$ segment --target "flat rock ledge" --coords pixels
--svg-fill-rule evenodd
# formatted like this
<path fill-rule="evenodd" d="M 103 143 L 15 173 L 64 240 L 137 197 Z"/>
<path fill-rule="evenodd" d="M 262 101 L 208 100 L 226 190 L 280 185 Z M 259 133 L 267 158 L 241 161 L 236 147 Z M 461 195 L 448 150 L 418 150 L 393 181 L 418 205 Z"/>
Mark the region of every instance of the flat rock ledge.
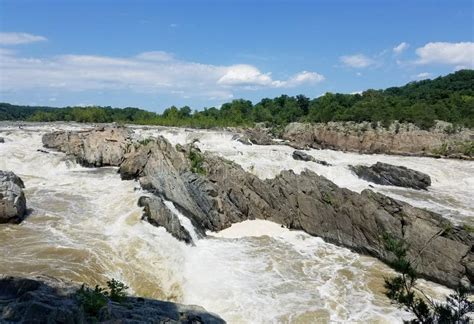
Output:
<path fill-rule="evenodd" d="M 0 223 L 20 223 L 23 219 L 26 213 L 26 199 L 23 191 L 24 185 L 22 179 L 10 171 L 4 171 L 0 170 Z"/>
<path fill-rule="evenodd" d="M 427 189 L 431 184 L 431 179 L 429 175 L 403 166 L 397 166 L 380 162 L 370 166 L 359 165 L 355 166 L 350 166 L 350 168 L 358 177 L 367 181 L 382 185 L 387 185 L 417 189 L 427 190 Z"/>
<path fill-rule="evenodd" d="M 208 312 L 203 307 L 184 305 L 170 302 L 134 297 L 127 297 L 123 303 L 110 302 L 100 310 L 96 318 L 90 318 L 78 301 L 75 294 L 79 286 L 73 283 L 47 277 L 41 277 L 25 278 L 4 276 L 0 278 L 0 323 L 69 323 L 79 324 L 96 322 L 97 323 L 132 323 L 136 324 L 145 323 L 188 323 L 198 324 L 202 323 L 217 324 L 226 323 L 219 316 Z"/>
<path fill-rule="evenodd" d="M 203 153 L 191 145 L 173 146 L 164 137 L 151 138 L 140 143 L 129 137 L 124 139 L 124 143 L 130 143 L 120 158 L 119 171 L 122 179 L 138 179 L 142 188 L 153 194 L 153 200 L 141 201 L 146 206 L 145 217 L 155 218 L 177 238 L 186 241 L 188 236 L 164 207 L 163 201 L 170 201 L 186 217 L 190 219 L 197 232 L 204 234 L 206 230 L 217 231 L 224 229 L 235 223 L 250 219 L 268 219 L 292 229 L 301 230 L 337 245 L 343 246 L 357 252 L 373 256 L 389 264 L 394 260 L 394 255 L 385 249 L 384 233 L 403 240 L 410 246 L 408 256 L 416 265 L 420 276 L 453 288 L 462 283 L 474 291 L 474 235 L 463 227 L 454 225 L 439 214 L 415 207 L 370 190 L 365 190 L 360 194 L 341 187 L 309 170 L 296 174 L 290 170 L 282 172 L 274 178 L 263 180 L 248 172 L 238 165 L 209 152 Z M 106 144 L 88 148 L 88 143 L 103 142 L 106 131 L 91 131 L 83 138 L 95 137 L 82 141 L 83 151 L 90 150 L 90 156 L 103 156 Z M 56 134 L 67 142 L 58 142 L 56 148 L 70 154 L 68 140 L 77 136 Z M 101 165 L 102 161 L 91 161 L 91 165 Z"/>

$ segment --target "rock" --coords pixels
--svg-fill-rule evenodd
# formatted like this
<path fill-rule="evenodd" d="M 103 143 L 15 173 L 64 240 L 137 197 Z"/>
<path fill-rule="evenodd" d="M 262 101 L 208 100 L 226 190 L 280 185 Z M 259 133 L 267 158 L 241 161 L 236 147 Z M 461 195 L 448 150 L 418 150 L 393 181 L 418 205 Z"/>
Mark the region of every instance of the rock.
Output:
<path fill-rule="evenodd" d="M 382 185 L 388 185 L 426 190 L 431 184 L 431 178 L 427 174 L 407 168 L 403 166 L 396 166 L 380 162 L 377 163 L 369 167 L 364 165 L 350 166 L 350 168 L 358 177 L 371 182 Z"/>
<path fill-rule="evenodd" d="M 444 156 L 453 158 L 474 159 L 473 153 L 469 148 L 473 146 L 474 130 L 470 129 L 463 129 L 454 133 L 446 131 L 449 125 L 440 125 L 441 121 L 429 131 L 420 129 L 412 124 L 402 124 L 395 122 L 387 129 L 380 127 L 373 128 L 371 123 L 337 122 L 311 124 L 307 123 L 291 123 L 287 125 L 282 135 L 282 139 L 287 140 L 291 146 L 297 149 L 302 149 L 308 147 L 367 153 L 378 153 L 420 156 Z"/>
<path fill-rule="evenodd" d="M 5 141 L 3 137 L 0 137 L 0 143 L 5 143 Z"/>
<path fill-rule="evenodd" d="M 238 165 L 208 152 L 203 153 L 188 145 L 178 150 L 165 139 L 160 137 L 143 145 L 132 143 L 120 166 L 120 174 L 124 179 L 138 178 L 142 187 L 157 196 L 172 202 L 184 216 L 190 219 L 198 232 L 204 234 L 205 230 L 217 231 L 228 227 L 234 223 L 249 219 L 269 219 L 291 229 L 301 230 L 335 244 L 347 247 L 357 252 L 371 255 L 390 264 L 394 256 L 386 250 L 383 235 L 390 234 L 396 238 L 405 240 L 410 247 L 408 256 L 418 264 L 417 270 L 421 276 L 454 288 L 467 277 L 473 290 L 472 248 L 474 241 L 473 234 L 460 227 L 455 226 L 438 214 L 414 207 L 370 190 L 365 190 L 361 194 L 339 187 L 327 179 L 307 170 L 299 174 L 289 171 L 283 171 L 275 178 L 263 180 L 244 170 Z M 180 238 L 182 233 L 172 216 L 159 216 L 162 226 L 166 226 Z M 162 203 L 153 204 L 148 202 L 149 214 L 159 214 Z M 190 170 L 200 171 L 195 173 Z"/>
<path fill-rule="evenodd" d="M 59 131 L 47 134 L 42 137 L 43 144 L 45 147 L 59 150 L 75 157 L 78 163 L 85 166 L 97 167 L 102 166 L 119 166 L 123 159 L 124 155 L 128 150 L 131 143 L 131 131 L 123 127 L 102 127 L 84 131 Z"/>
<path fill-rule="evenodd" d="M 232 138 L 236 140 L 245 145 L 253 145 L 251 144 L 260 145 L 268 145 L 277 144 L 273 141 L 273 137 L 269 133 L 267 129 L 263 128 L 249 128 L 241 131 L 243 133 Z"/>
<path fill-rule="evenodd" d="M 107 305 L 102 308 L 94 318 L 89 314 L 85 313 L 84 308 L 80 305 L 76 296 L 76 292 L 80 287 L 76 284 L 47 277 L 21 278 L 17 277 L 0 277 L 0 323 L 89 323 L 93 322 L 104 323 L 199 323 L 219 324 L 226 323 L 219 316 L 208 312 L 203 307 L 184 305 L 170 302 L 134 297 L 127 297 L 123 303 L 109 301 Z"/>
<path fill-rule="evenodd" d="M 0 171 L 0 223 L 20 223 L 23 219 L 26 213 L 26 199 L 22 189 L 24 188 L 24 184 L 22 180 L 12 172 L 4 171 Z"/>
<path fill-rule="evenodd" d="M 325 166 L 330 166 L 332 165 L 323 160 L 320 160 L 316 159 L 310 155 L 302 151 L 295 150 L 292 155 L 293 159 L 297 160 L 314 162 Z"/>
<path fill-rule="evenodd" d="M 166 206 L 162 198 L 157 196 L 153 196 L 149 197 L 144 196 L 140 198 L 138 204 L 140 207 L 144 207 L 144 218 L 153 225 L 158 226 L 162 226 L 171 234 L 176 238 L 185 242 L 189 244 L 194 244 L 193 240 L 190 234 L 181 224 L 179 219 L 177 215 Z"/>
<path fill-rule="evenodd" d="M 37 149 L 37 151 L 43 153 L 48 154 L 51 152 L 41 149 Z"/>

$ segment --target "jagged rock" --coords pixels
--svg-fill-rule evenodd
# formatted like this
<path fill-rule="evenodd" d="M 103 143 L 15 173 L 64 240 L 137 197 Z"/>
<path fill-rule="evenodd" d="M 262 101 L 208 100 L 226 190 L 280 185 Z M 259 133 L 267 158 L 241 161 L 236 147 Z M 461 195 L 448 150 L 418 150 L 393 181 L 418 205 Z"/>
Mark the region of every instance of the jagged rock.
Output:
<path fill-rule="evenodd" d="M 358 177 L 371 182 L 382 185 L 388 185 L 418 189 L 422 189 L 426 190 L 431 184 L 431 178 L 427 174 L 401 166 L 396 166 L 380 162 L 378 162 L 370 167 L 365 165 L 350 166 L 350 168 Z"/>
<path fill-rule="evenodd" d="M 109 301 L 107 305 L 100 309 L 95 318 L 86 313 L 76 297 L 77 284 L 69 283 L 56 279 L 44 277 L 25 278 L 11 277 L 0 277 L 0 323 L 75 323 L 79 324 L 96 322 L 101 323 L 199 323 L 219 324 L 226 323 L 219 316 L 208 312 L 203 307 L 184 305 L 170 302 L 134 297 L 127 297 L 123 303 Z"/>
<path fill-rule="evenodd" d="M 269 134 L 267 130 L 263 128 L 250 128 L 240 131 L 243 133 L 233 137 L 233 139 L 238 141 L 243 144 L 248 145 L 256 144 L 257 145 L 268 145 L 277 144 L 273 141 L 273 137 Z"/>
<path fill-rule="evenodd" d="M 221 230 L 234 223 L 249 219 L 268 219 L 293 229 L 298 229 L 361 253 L 368 254 L 390 263 L 394 256 L 385 249 L 383 234 L 389 233 L 396 238 L 406 240 L 410 247 L 409 256 L 418 265 L 417 270 L 421 276 L 454 288 L 466 277 L 473 284 L 472 259 L 473 234 L 452 224 L 438 214 L 414 207 L 367 189 L 360 194 L 337 186 L 327 179 L 307 170 L 299 174 L 285 170 L 275 178 L 262 180 L 233 163 L 208 152 L 200 153 L 191 146 L 181 147 L 179 151 L 165 139 L 160 137 L 143 145 L 131 145 L 130 151 L 125 154 L 119 170 L 123 178 L 139 178 L 142 187 L 160 197 L 172 202 L 184 216 L 188 217 L 199 232 Z M 190 161 L 191 152 L 200 157 L 199 174 L 191 172 L 196 161 Z"/>
<path fill-rule="evenodd" d="M 24 188 L 24 182 L 16 175 L 10 171 L 0 171 L 0 223 L 18 223 L 22 221 L 26 213 L 26 199 L 22 189 Z"/>
<path fill-rule="evenodd" d="M 120 166 L 124 155 L 129 148 L 131 141 L 131 130 L 121 127 L 102 127 L 91 130 L 81 131 L 59 131 L 46 134 L 41 138 L 45 147 L 59 150 L 75 157 L 77 162 L 85 166 Z"/>
<path fill-rule="evenodd" d="M 434 156 L 438 157 L 442 155 L 453 158 L 474 159 L 474 155 L 466 149 L 473 146 L 474 131 L 470 129 L 463 129 L 458 132 L 452 133 L 446 131 L 447 125 L 437 125 L 430 130 L 422 130 L 412 124 L 393 123 L 388 130 L 378 126 L 374 130 L 370 123 L 336 122 L 311 124 L 307 123 L 291 123 L 287 125 L 282 135 L 282 139 L 288 141 L 289 145 L 297 149 L 308 147 L 367 153 L 378 153 L 423 156 Z"/>
<path fill-rule="evenodd" d="M 325 166 L 330 166 L 332 165 L 323 160 L 319 160 L 306 153 L 301 151 L 295 150 L 292 155 L 293 159 L 297 160 L 314 162 Z"/>
<path fill-rule="evenodd" d="M 162 226 L 171 234 L 176 238 L 185 242 L 189 244 L 193 244 L 193 240 L 189 232 L 182 226 L 178 216 L 165 205 L 163 200 L 161 197 L 155 196 L 147 197 L 149 196 L 140 197 L 138 204 L 140 207 L 144 207 L 144 218 L 153 225 L 158 226 Z"/>

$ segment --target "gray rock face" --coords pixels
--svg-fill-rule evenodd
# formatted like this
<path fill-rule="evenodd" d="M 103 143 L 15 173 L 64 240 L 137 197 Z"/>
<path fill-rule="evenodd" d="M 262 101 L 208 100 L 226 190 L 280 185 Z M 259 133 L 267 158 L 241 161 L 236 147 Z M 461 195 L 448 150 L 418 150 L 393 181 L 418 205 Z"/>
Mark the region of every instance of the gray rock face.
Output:
<path fill-rule="evenodd" d="M 118 166 L 121 164 L 123 157 L 131 142 L 131 131 L 122 127 L 114 127 L 102 128 L 104 127 L 86 131 L 61 131 L 45 134 L 42 139 L 43 143 L 45 147 L 59 150 L 75 157 L 78 162 L 85 166 Z"/>
<path fill-rule="evenodd" d="M 323 160 L 320 160 L 316 159 L 312 156 L 302 151 L 296 150 L 295 150 L 292 155 L 293 159 L 297 160 L 314 162 L 325 166 L 329 166 L 331 165 L 327 162 Z"/>
<path fill-rule="evenodd" d="M 358 252 L 371 255 L 389 263 L 395 257 L 386 251 L 383 237 L 385 233 L 406 241 L 410 245 L 409 257 L 413 259 L 421 276 L 454 288 L 461 281 L 474 283 L 473 255 L 472 248 L 474 241 L 473 234 L 452 224 L 438 214 L 414 207 L 366 189 L 360 194 L 338 187 L 327 179 L 307 170 L 298 175 L 291 171 L 284 171 L 275 178 L 262 180 L 233 163 L 210 153 L 201 153 L 191 146 L 176 148 L 162 137 L 142 145 L 131 145 L 120 166 L 120 172 L 123 178 L 139 178 L 142 187 L 158 196 L 170 201 L 186 216 L 202 234 L 206 230 L 219 231 L 237 222 L 249 219 L 268 219 L 294 229 L 298 229 Z M 149 213 L 161 213 L 159 219 L 175 232 L 180 227 L 162 209 L 160 204 L 155 205 L 148 202 Z M 190 172 L 196 162 L 190 160 L 190 151 L 201 156 L 200 174 Z"/>
<path fill-rule="evenodd" d="M 260 145 L 268 145 L 277 144 L 273 140 L 273 138 L 266 129 L 258 128 L 249 128 L 241 131 L 242 133 L 241 135 L 237 135 L 234 139 L 245 145 L 253 145 L 251 144 Z"/>
<path fill-rule="evenodd" d="M 202 307 L 185 305 L 169 302 L 133 297 L 127 297 L 124 303 L 110 302 L 100 310 L 96 319 L 92 319 L 85 312 L 75 297 L 75 293 L 79 287 L 74 284 L 44 277 L 36 277 L 31 279 L 12 277 L 0 277 L 0 322 L 5 323 L 75 323 L 79 324 L 95 322 L 104 323 L 202 323 L 217 324 L 226 323 L 218 316 L 208 312 Z"/>
<path fill-rule="evenodd" d="M 388 185 L 426 190 L 431 184 L 431 178 L 427 174 L 401 166 L 396 166 L 384 163 L 378 162 L 370 167 L 361 165 L 354 166 L 350 166 L 351 169 L 358 177 L 371 182 L 382 185 Z"/>
<path fill-rule="evenodd" d="M 162 198 L 158 196 L 154 196 L 148 197 L 144 196 L 140 198 L 138 204 L 140 207 L 144 207 L 144 217 L 147 221 L 156 226 L 162 226 L 170 233 L 179 240 L 181 240 L 189 244 L 193 244 L 193 240 L 189 232 L 182 226 L 180 221 L 176 214 L 173 213 L 164 203 Z"/>
<path fill-rule="evenodd" d="M 24 188 L 24 184 L 22 180 L 12 172 L 4 171 L 0 171 L 0 223 L 18 223 L 22 221 L 26 212 L 26 199 L 22 189 Z"/>
<path fill-rule="evenodd" d="M 472 147 L 474 130 L 470 129 L 464 129 L 454 133 L 447 131 L 453 125 L 440 122 L 429 131 L 420 129 L 413 124 L 393 123 L 388 130 L 380 126 L 373 130 L 371 123 L 337 122 L 311 124 L 307 123 L 291 123 L 287 125 L 282 135 L 282 139 L 287 140 L 292 147 L 299 149 L 307 147 L 323 148 L 364 153 L 378 153 L 423 156 L 444 156 L 453 158 L 474 159 L 473 155 L 465 148 Z"/>

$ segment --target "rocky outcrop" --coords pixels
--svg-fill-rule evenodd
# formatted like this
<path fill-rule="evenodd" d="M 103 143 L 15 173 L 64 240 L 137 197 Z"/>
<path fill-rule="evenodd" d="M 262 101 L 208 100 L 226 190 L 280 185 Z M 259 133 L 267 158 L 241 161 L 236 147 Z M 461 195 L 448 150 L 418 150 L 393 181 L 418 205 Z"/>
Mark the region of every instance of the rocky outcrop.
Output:
<path fill-rule="evenodd" d="M 381 185 L 388 185 L 426 190 L 431 184 L 431 180 L 430 176 L 424 173 L 401 166 L 396 166 L 380 162 L 378 162 L 371 166 L 358 165 L 349 167 L 359 178 Z"/>
<path fill-rule="evenodd" d="M 234 139 L 246 145 L 253 145 L 251 144 L 260 145 L 269 145 L 276 144 L 268 130 L 264 128 L 246 128 L 248 129 L 239 130 L 241 134 L 235 135 Z"/>
<path fill-rule="evenodd" d="M 22 221 L 26 213 L 26 199 L 23 191 L 24 185 L 23 181 L 11 171 L 0 171 L 0 223 L 18 223 Z"/>
<path fill-rule="evenodd" d="M 171 210 L 165 204 L 162 197 L 157 196 L 144 196 L 140 198 L 138 204 L 140 207 L 144 207 L 144 212 L 143 217 L 149 222 L 153 225 L 163 227 L 176 238 L 190 244 L 194 243 L 192 238 L 190 234 L 182 225 L 177 215 Z"/>
<path fill-rule="evenodd" d="M 457 286 L 460 281 L 474 283 L 472 258 L 473 234 L 452 224 L 438 214 L 414 207 L 366 189 L 360 194 L 337 186 L 327 179 L 307 170 L 298 175 L 291 171 L 284 171 L 275 178 L 263 180 L 244 170 L 238 165 L 208 152 L 202 153 L 191 145 L 175 147 L 160 136 L 141 145 L 137 143 L 129 146 L 130 150 L 123 157 L 120 173 L 124 179 L 138 178 L 142 187 L 157 196 L 171 202 L 185 216 L 189 218 L 200 233 L 222 230 L 233 223 L 256 218 L 271 220 L 292 229 L 298 229 L 361 253 L 368 254 L 390 263 L 394 256 L 385 249 L 384 234 L 390 234 L 396 238 L 405 240 L 410 247 L 409 255 L 417 264 L 417 270 L 424 277 L 451 287 Z M 164 224 L 169 223 L 168 228 L 179 229 L 175 219 L 165 217 Z M 158 208 L 148 203 L 149 215 L 153 207 L 161 211 L 162 204 L 158 203 Z"/>
<path fill-rule="evenodd" d="M 121 164 L 123 157 L 131 142 L 131 131 L 123 127 L 104 127 L 91 130 L 81 131 L 59 131 L 43 135 L 42 139 L 44 147 L 55 149 L 66 153 L 75 157 L 77 162 L 85 166 L 118 166 Z"/>
<path fill-rule="evenodd" d="M 374 126 L 369 123 L 337 122 L 312 124 L 306 123 L 291 123 L 285 129 L 281 137 L 292 146 L 298 149 L 308 147 L 349 151 L 364 153 L 377 153 L 407 155 L 439 157 L 443 156 L 455 158 L 474 159 L 474 130 L 466 129 L 457 129 L 449 123 L 440 122 L 430 130 L 422 130 L 411 124 L 401 124 L 394 122 L 388 130 L 378 125 Z"/>
<path fill-rule="evenodd" d="M 327 162 L 323 160 L 320 160 L 316 159 L 310 155 L 302 151 L 295 150 L 292 155 L 293 159 L 302 161 L 313 162 L 326 166 L 330 166 L 331 165 Z"/>
<path fill-rule="evenodd" d="M 2 137 L 0 137 L 0 143 L 5 143 L 5 139 Z"/>
<path fill-rule="evenodd" d="M 97 315 L 93 317 L 85 312 L 78 300 L 76 293 L 79 287 L 75 284 L 55 279 L 43 277 L 28 278 L 8 277 L 0 277 L 0 322 L 5 323 L 75 323 L 79 324 L 87 323 L 198 323 L 220 324 L 225 323 L 219 316 L 208 312 L 202 307 L 185 305 L 169 302 L 133 297 L 128 297 L 121 303 L 109 301 L 107 305 L 100 309 Z"/>

